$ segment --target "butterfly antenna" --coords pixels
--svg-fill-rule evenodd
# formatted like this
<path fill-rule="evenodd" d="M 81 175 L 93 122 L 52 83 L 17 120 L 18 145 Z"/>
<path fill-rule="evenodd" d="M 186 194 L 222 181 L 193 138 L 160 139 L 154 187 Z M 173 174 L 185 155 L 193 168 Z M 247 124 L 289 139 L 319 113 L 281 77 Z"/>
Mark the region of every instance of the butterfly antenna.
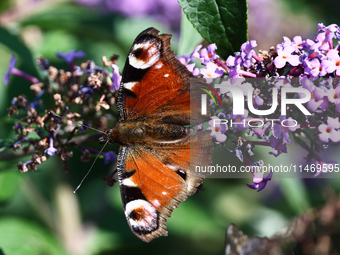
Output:
<path fill-rule="evenodd" d="M 102 152 L 105 147 L 108 143 L 110 141 L 106 141 L 106 142 L 100 151 L 97 155 L 89 170 L 88 171 L 79 184 L 73 192 L 73 193 L 77 193 L 76 192 L 80 187 L 88 175 L 92 169 L 99 156 L 99 154 L 100 156 Z"/>
<path fill-rule="evenodd" d="M 84 126 L 82 127 L 88 128 L 101 133 L 106 134 L 106 133 L 102 131 L 91 127 L 83 124 L 80 124 L 80 123 L 65 117 L 63 117 L 57 114 L 50 111 L 49 110 L 48 114 L 58 118 L 67 120 L 71 121 L 77 125 L 80 126 Z"/>

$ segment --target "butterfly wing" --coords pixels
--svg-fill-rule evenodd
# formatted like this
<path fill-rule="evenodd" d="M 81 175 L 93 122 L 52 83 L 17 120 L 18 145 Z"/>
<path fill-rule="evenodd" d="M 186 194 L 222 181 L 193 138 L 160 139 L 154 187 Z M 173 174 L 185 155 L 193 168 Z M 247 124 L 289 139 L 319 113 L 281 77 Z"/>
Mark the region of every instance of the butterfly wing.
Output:
<path fill-rule="evenodd" d="M 172 121 L 176 121 L 180 124 L 190 125 L 190 78 L 194 76 L 176 59 L 173 53 L 170 49 L 170 41 L 171 35 L 166 34 L 158 35 L 159 31 L 153 28 L 149 28 L 141 33 L 134 42 L 127 59 L 123 73 L 121 86 L 119 90 L 119 94 L 117 104 L 119 115 L 119 120 L 122 122 L 127 120 L 149 118 L 157 118 L 161 115 L 164 119 L 171 117 Z"/>
<path fill-rule="evenodd" d="M 126 217 L 131 229 L 135 235 L 144 241 L 148 242 L 159 236 L 167 234 L 166 227 L 166 220 L 181 201 L 185 200 L 187 196 L 185 181 L 174 171 L 170 170 L 166 162 L 162 163 L 166 156 L 150 151 L 143 146 L 129 147 L 123 147 L 120 152 L 126 157 L 122 164 L 118 164 L 119 179 L 121 180 L 121 193 Z"/>
<path fill-rule="evenodd" d="M 191 170 L 190 157 L 205 158 L 204 163 L 201 159 L 201 164 L 207 164 L 207 161 L 211 161 L 211 144 L 206 142 L 207 146 L 196 147 L 195 156 L 190 150 L 190 141 L 189 136 L 187 136 L 180 141 L 166 144 L 154 144 L 151 148 L 146 145 L 125 146 L 121 146 L 119 153 L 117 168 L 119 175 L 121 193 L 126 217 L 131 229 L 135 235 L 144 241 L 148 242 L 159 236 L 167 235 L 166 224 L 166 220 L 171 214 L 174 209 L 189 196 L 195 193 L 198 187 L 207 173 L 196 173 L 196 171 Z M 199 142 L 201 145 L 201 139 L 205 137 L 206 141 L 211 141 L 209 132 L 200 133 Z M 196 140 L 196 138 L 192 138 L 191 140 Z"/>
<path fill-rule="evenodd" d="M 164 137 L 159 135 L 142 142 L 136 141 L 121 145 L 119 153 L 117 167 L 122 198 L 126 217 L 131 229 L 135 235 L 144 241 L 148 242 L 159 236 L 167 235 L 166 226 L 166 220 L 177 206 L 189 196 L 195 193 L 202 180 L 208 173 L 195 172 L 195 166 L 209 166 L 211 162 L 212 142 L 208 131 L 190 136 L 191 131 L 182 125 L 190 125 L 190 79 L 192 75 L 174 56 L 170 48 L 170 41 L 171 35 L 158 35 L 158 31 L 151 27 L 138 36 L 132 46 L 125 65 L 117 103 L 120 125 L 129 125 L 133 127 L 135 123 L 142 123 L 151 127 L 170 124 L 173 135 L 170 140 L 166 127 Z M 200 94 L 195 94 L 196 99 Z M 184 132 L 176 132 L 177 129 Z M 134 135 L 132 131 L 129 135 Z"/>

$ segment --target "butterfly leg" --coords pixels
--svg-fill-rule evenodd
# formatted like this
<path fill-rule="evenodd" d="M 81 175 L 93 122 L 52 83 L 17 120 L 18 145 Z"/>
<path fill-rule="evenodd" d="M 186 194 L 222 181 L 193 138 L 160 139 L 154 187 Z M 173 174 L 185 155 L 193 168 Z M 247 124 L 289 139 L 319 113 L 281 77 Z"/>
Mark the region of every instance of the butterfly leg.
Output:
<path fill-rule="evenodd" d="M 117 182 L 115 178 L 114 179 L 115 174 L 116 176 L 117 170 L 116 168 L 109 176 L 105 176 L 103 177 L 103 181 L 107 182 L 109 186 L 113 186 L 115 182 Z"/>

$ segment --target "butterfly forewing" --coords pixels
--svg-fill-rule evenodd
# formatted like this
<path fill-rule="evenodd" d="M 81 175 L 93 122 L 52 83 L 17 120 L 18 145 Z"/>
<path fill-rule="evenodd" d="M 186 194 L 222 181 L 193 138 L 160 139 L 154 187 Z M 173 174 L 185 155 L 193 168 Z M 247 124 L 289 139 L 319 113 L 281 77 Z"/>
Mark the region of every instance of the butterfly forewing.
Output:
<path fill-rule="evenodd" d="M 169 116 L 180 116 L 181 121 L 185 120 L 185 125 L 190 125 L 190 82 L 189 78 L 194 76 L 174 57 L 173 53 L 170 49 L 170 41 L 171 35 L 158 35 L 158 31 L 153 28 L 149 28 L 140 34 L 136 39 L 131 49 L 127 59 L 123 73 L 122 82 L 119 94 L 119 116 L 121 121 L 146 118 L 150 119 L 155 118 L 160 119 Z M 141 62 L 145 62 L 145 65 L 136 65 Z M 152 60 L 144 57 L 149 56 Z"/>

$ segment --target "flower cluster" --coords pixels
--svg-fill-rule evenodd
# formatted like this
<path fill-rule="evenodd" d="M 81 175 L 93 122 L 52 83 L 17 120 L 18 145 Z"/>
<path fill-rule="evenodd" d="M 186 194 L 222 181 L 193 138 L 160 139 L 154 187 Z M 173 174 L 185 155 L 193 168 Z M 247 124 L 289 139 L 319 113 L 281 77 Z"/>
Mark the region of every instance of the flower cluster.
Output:
<path fill-rule="evenodd" d="M 243 115 L 233 113 L 231 93 L 221 87 L 219 96 L 222 100 L 223 105 L 216 105 L 212 99 L 210 107 L 212 114 L 208 129 L 218 145 L 231 152 L 243 162 L 250 166 L 258 165 L 259 161 L 252 160 L 255 146 L 270 146 L 273 150 L 269 153 L 277 157 L 282 153 L 288 153 L 287 144 L 291 144 L 291 139 L 308 151 L 307 162 L 315 161 L 320 164 L 324 163 L 319 155 L 320 151 L 327 148 L 337 146 L 340 139 L 340 124 L 339 120 L 340 112 L 340 28 L 335 24 L 328 26 L 319 23 L 317 36 L 313 40 L 309 39 L 303 40 L 299 35 L 291 39 L 283 36 L 283 42 L 267 51 L 260 50 L 258 54 L 254 50 L 257 46 L 256 40 L 251 40 L 242 44 L 240 51 L 223 61 L 215 54 L 216 46 L 211 44 L 206 50 L 198 46 L 191 55 L 180 57 L 180 61 L 194 74 L 206 78 L 228 77 L 225 82 L 234 86 L 241 90 L 245 97 L 246 108 Z M 302 88 L 310 92 L 311 99 L 302 105 L 312 114 L 307 116 L 296 107 L 288 106 L 285 113 L 281 113 L 280 104 L 275 112 L 269 115 L 251 114 L 256 110 L 267 110 L 274 106 L 274 89 L 278 90 L 277 99 L 288 98 L 303 99 L 307 95 L 303 93 L 281 95 L 282 88 Z M 205 68 L 196 68 L 193 59 L 198 59 Z M 229 121 L 237 124 L 230 126 L 225 124 Z M 259 188 L 257 181 L 251 188 Z M 233 144 L 234 149 L 230 149 L 229 144 Z M 217 82 L 223 84 L 223 79 Z M 253 122 L 255 117 L 257 124 Z M 264 186 L 268 182 L 262 182 Z M 249 107 L 248 101 L 252 102 Z"/>
<path fill-rule="evenodd" d="M 99 151 L 78 145 L 84 142 L 99 138 L 98 132 L 91 135 L 83 135 L 83 132 L 93 124 L 102 132 L 106 130 L 109 119 L 114 117 L 108 118 L 109 114 L 107 111 L 115 102 L 121 78 L 115 56 L 109 61 L 103 56 L 104 66 L 110 67 L 111 71 L 97 65 L 92 61 L 83 62 L 80 66 L 74 64 L 75 59 L 85 57 L 85 52 L 75 50 L 65 53 L 57 52 L 57 56 L 68 63 L 68 70 L 58 69 L 50 65 L 48 61 L 40 57 L 36 60 L 42 74 L 42 79 L 31 76 L 17 69 L 14 54 L 11 59 L 9 68 L 4 79 L 5 84 L 9 83 L 10 75 L 15 75 L 25 79 L 33 84 L 29 87 L 36 96 L 31 103 L 24 94 L 12 99 L 12 104 L 8 109 L 9 118 L 17 114 L 20 119 L 13 127 L 18 138 L 9 146 L 15 150 L 23 148 L 24 152 L 32 154 L 31 160 L 23 163 L 19 161 L 18 168 L 23 172 L 36 170 L 37 166 L 50 157 L 58 155 L 64 163 L 63 168 L 68 172 L 67 162 L 73 155 L 73 147 L 83 152 L 82 160 L 87 162 L 90 154 L 98 155 Z M 104 158 L 105 163 L 116 161 L 116 154 L 110 151 L 100 153 Z"/>

